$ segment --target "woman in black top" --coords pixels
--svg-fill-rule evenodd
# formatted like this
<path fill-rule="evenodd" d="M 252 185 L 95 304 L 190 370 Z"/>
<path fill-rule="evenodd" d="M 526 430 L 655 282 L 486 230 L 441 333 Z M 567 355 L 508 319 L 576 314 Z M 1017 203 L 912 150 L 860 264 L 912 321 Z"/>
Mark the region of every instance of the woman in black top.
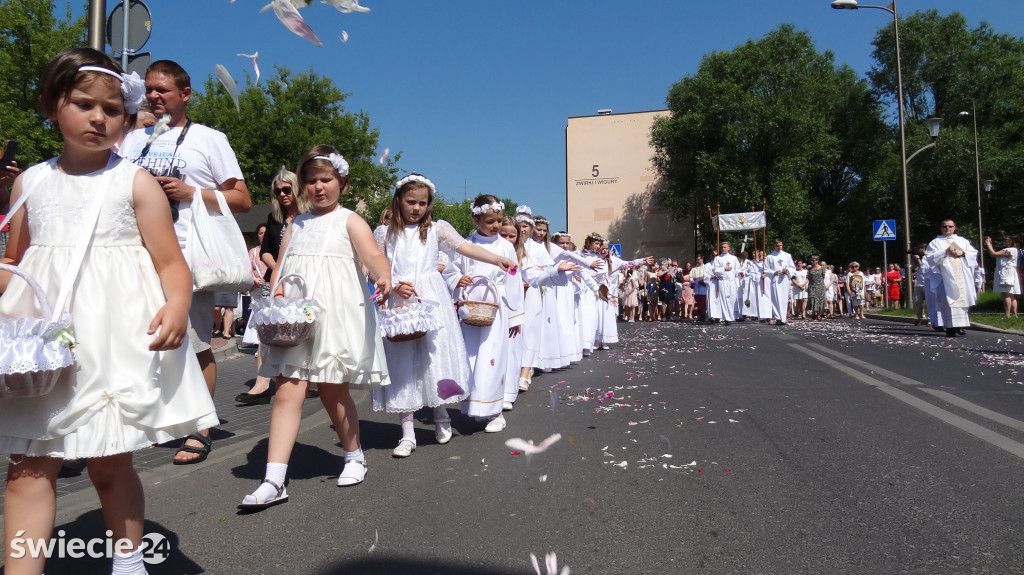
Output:
<path fill-rule="evenodd" d="M 296 174 L 282 167 L 272 183 L 272 193 L 271 197 L 272 211 L 268 216 L 265 233 L 261 245 L 261 259 L 267 265 L 261 297 L 270 297 L 272 288 L 270 281 L 271 275 L 276 267 L 282 239 L 286 228 L 297 215 L 309 211 L 310 205 L 303 189 L 299 184 Z M 247 392 L 242 393 L 235 397 L 236 402 L 246 405 L 268 404 L 274 392 L 270 389 L 270 377 L 257 377 L 254 386 Z M 257 358 L 261 357 L 257 350 Z"/>

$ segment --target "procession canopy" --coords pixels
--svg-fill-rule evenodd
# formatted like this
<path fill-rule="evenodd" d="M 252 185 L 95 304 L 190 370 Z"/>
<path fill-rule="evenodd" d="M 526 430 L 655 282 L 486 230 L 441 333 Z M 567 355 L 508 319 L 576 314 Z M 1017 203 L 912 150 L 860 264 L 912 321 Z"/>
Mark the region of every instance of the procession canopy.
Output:
<path fill-rule="evenodd" d="M 766 216 L 764 211 L 742 213 L 722 214 L 712 218 L 712 223 L 716 231 L 741 231 L 758 230 L 766 227 Z"/>

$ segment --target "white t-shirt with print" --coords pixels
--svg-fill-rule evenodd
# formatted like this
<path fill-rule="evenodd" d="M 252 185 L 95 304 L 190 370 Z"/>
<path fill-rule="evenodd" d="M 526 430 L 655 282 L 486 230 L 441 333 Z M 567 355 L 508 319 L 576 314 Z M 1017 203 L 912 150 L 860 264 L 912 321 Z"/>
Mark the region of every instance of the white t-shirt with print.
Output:
<path fill-rule="evenodd" d="M 192 122 L 180 147 L 176 143 L 184 128 L 180 127 L 172 128 L 161 134 L 152 145 L 144 158 L 139 157 L 153 128 L 138 129 L 127 134 L 119 150 L 120 155 L 157 176 L 175 175 L 170 171 L 176 168 L 182 181 L 187 185 L 203 189 L 220 189 L 220 184 L 230 179 L 244 179 L 235 154 L 223 133 L 203 125 Z M 180 246 L 184 249 L 191 222 L 191 212 L 189 203 L 181 202 L 178 206 L 179 217 L 175 223 L 175 230 Z"/>

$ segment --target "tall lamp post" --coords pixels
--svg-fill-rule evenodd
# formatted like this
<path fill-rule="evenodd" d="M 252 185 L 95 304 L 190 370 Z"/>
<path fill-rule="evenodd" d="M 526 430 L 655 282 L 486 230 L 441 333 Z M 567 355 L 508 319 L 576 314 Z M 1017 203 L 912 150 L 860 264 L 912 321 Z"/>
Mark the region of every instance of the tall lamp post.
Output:
<path fill-rule="evenodd" d="M 980 173 L 980 159 L 976 107 L 975 103 L 972 99 L 972 109 L 969 113 L 967 110 L 959 112 L 958 117 L 967 116 L 972 116 L 976 166 L 977 204 L 979 228 L 979 264 L 984 270 L 984 259 L 982 221 L 982 206 L 981 195 L 983 183 Z M 992 181 L 987 179 L 984 183 L 986 193 L 991 190 Z"/>
<path fill-rule="evenodd" d="M 910 250 L 911 246 L 909 210 L 909 197 L 907 171 L 907 161 L 904 113 L 904 103 L 902 78 L 897 6 L 894 0 L 888 6 L 874 5 L 861 5 L 855 0 L 832 0 L 831 5 L 832 9 L 853 10 L 862 8 L 881 9 L 893 15 L 896 58 L 897 82 L 898 118 L 900 137 L 901 170 L 904 213 L 905 265 L 906 269 L 904 291 L 910 302 L 913 294 Z"/>

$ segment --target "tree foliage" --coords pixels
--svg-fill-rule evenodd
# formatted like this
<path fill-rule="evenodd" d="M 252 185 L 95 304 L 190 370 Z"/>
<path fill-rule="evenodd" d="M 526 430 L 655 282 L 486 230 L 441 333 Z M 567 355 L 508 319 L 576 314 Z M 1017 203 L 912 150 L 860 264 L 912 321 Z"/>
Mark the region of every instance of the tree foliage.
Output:
<path fill-rule="evenodd" d="M 851 201 L 874 166 L 872 151 L 886 136 L 879 108 L 866 83 L 846 66 L 836 67 L 831 52 L 818 53 L 809 35 L 785 24 L 758 40 L 751 40 L 731 51 L 706 54 L 696 74 L 683 79 L 671 87 L 667 99 L 670 115 L 655 121 L 650 139 L 655 151 L 654 163 L 665 184 L 659 199 L 678 218 L 694 216 L 703 245 L 697 248 L 705 253 L 714 239 L 705 213 L 708 206 L 726 213 L 741 211 L 767 204 L 769 235 L 785 237 L 788 247 L 799 253 L 835 248 L 843 239 L 842 207 Z"/>
<path fill-rule="evenodd" d="M 978 241 L 978 187 L 975 165 L 974 124 L 977 120 L 981 178 L 996 180 L 992 194 L 982 199 L 985 234 L 998 238 L 1004 233 L 1024 232 L 1024 94 L 1024 39 L 995 32 L 987 22 L 971 30 L 964 16 L 956 12 L 941 16 L 935 9 L 911 14 L 900 20 L 900 43 L 908 155 L 930 141 L 921 122 L 930 115 L 945 118 L 936 148 L 917 157 L 908 167 L 911 231 L 915 241 L 924 241 L 936 235 L 939 221 L 949 216 L 957 220 L 959 233 Z M 876 66 L 868 73 L 876 94 L 896 106 L 896 50 L 892 25 L 879 28 L 874 41 Z M 886 193 L 903 195 L 898 180 L 894 178 Z"/>
<path fill-rule="evenodd" d="M 224 132 L 232 145 L 253 196 L 254 204 L 269 201 L 270 183 L 283 165 L 293 172 L 301 155 L 316 144 L 329 144 L 337 148 L 350 164 L 349 179 L 353 189 L 353 194 L 342 198 L 342 203 L 352 209 L 360 208 L 365 216 L 374 211 L 376 216 L 389 203 L 392 186 L 397 179 L 396 163 L 402 154 L 394 154 L 381 163 L 376 154 L 379 131 L 372 127 L 367 113 L 345 111 L 344 102 L 348 95 L 339 89 L 331 79 L 311 71 L 295 74 L 283 67 L 277 67 L 274 75 L 257 85 L 249 81 L 239 92 L 239 111 L 221 85 L 211 77 L 206 80 L 202 93 L 193 92 L 188 114 L 194 120 Z"/>
<path fill-rule="evenodd" d="M 40 77 L 46 64 L 62 49 L 86 44 L 86 26 L 84 17 L 72 18 L 70 6 L 65 6 L 62 17 L 57 17 L 55 3 L 51 0 L 0 0 L 0 140 L 15 139 L 19 141 L 18 162 L 23 168 L 59 154 L 61 147 L 61 134 L 43 115 L 38 105 Z"/>

